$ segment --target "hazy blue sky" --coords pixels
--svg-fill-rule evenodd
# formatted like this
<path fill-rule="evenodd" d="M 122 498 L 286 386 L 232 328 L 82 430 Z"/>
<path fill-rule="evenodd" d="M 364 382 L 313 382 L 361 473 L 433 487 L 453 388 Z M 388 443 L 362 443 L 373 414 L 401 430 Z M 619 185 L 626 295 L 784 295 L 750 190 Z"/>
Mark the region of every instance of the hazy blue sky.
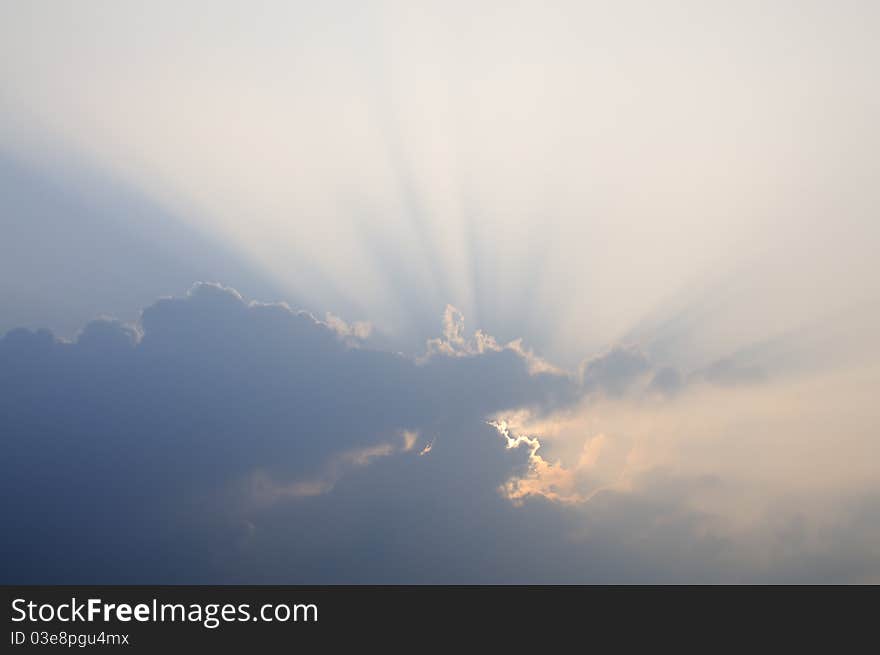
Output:
<path fill-rule="evenodd" d="M 880 292 L 878 203 L 880 4 L 865 1 L 751 2 L 57 2 L 0 0 L 0 429 L 7 453 L 2 484 L 32 488 L 28 501 L 5 511 L 17 535 L 1 550 L 6 580 L 406 582 L 773 581 L 880 581 L 878 426 Z M 51 570 L 38 564 L 57 547 L 45 525 L 68 531 L 91 524 Z M 93 550 L 94 543 L 138 546 L 109 566 Z"/>

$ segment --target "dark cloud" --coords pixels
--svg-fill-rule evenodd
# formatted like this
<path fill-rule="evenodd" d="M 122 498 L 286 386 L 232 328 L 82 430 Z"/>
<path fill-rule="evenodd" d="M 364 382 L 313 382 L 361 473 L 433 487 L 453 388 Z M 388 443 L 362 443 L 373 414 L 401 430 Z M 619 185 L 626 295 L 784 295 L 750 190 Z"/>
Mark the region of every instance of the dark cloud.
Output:
<path fill-rule="evenodd" d="M 517 343 L 504 347 L 482 333 L 466 340 L 459 319 L 445 325 L 445 339 L 435 340 L 422 360 L 353 345 L 353 331 L 336 320 L 325 323 L 283 305 L 247 303 L 233 290 L 201 283 L 187 297 L 162 299 L 147 308 L 134 327 L 107 318 L 89 323 L 74 341 L 59 340 L 47 331 L 13 330 L 0 339 L 0 422 L 5 449 L 0 469 L 4 538 L 0 544 L 0 580 L 9 583 L 443 583 L 712 582 L 762 579 L 762 570 L 738 558 L 738 545 L 713 530 L 713 517 L 692 509 L 688 498 L 715 491 L 719 481 L 654 471 L 634 478 L 631 492 L 600 490 L 586 503 L 567 504 L 532 494 L 515 503 L 501 492 L 510 480 L 528 475 L 532 462 L 529 441 L 514 447 L 485 419 L 501 411 L 528 408 L 537 415 L 571 407 L 587 393 L 625 394 L 640 379 L 668 391 L 680 381 L 672 369 L 655 371 L 638 349 L 616 349 L 584 365 L 584 382 L 543 367 Z M 778 579 L 823 579 L 864 574 L 866 539 L 847 540 L 858 570 L 822 553 L 790 559 L 776 569 Z M 772 528 L 770 544 L 799 539 L 797 531 Z"/>
<path fill-rule="evenodd" d="M 128 580 L 157 570 L 135 564 L 141 556 L 155 562 L 164 579 L 174 581 L 173 568 L 187 560 L 187 540 L 206 533 L 190 525 L 205 520 L 228 522 L 235 511 L 246 512 L 282 500 L 324 493 L 367 461 L 406 454 L 411 461 L 431 442 L 432 452 L 416 461 L 445 461 L 459 491 L 479 486 L 491 495 L 515 468 L 503 442 L 482 420 L 493 412 L 521 406 L 550 407 L 571 401 L 578 391 L 567 376 L 529 371 L 528 361 L 515 350 L 503 349 L 461 357 L 433 356 L 423 363 L 395 354 L 351 347 L 334 327 L 280 305 L 248 304 L 233 290 L 202 283 L 185 298 L 160 300 L 145 310 L 137 328 L 106 320 L 90 323 L 74 342 L 58 341 L 45 331 L 12 330 L 0 342 L 0 407 L 6 443 L 2 486 L 7 497 L 22 499 L 5 516 L 11 538 L 5 540 L 3 561 L 19 568 L 6 575 L 17 580 L 80 579 Z M 399 494 L 410 494 L 423 481 L 397 479 Z M 191 562 L 183 571 L 211 570 L 207 561 L 194 568 Z M 201 544 L 208 550 L 223 543 L 223 538 Z M 59 537 L 70 547 L 57 553 Z M 259 493 L 252 493 L 255 479 L 262 480 Z M 118 570 L 104 558 L 121 560 Z M 407 445 L 401 431 L 411 431 Z M 462 441 L 476 432 L 473 443 Z"/>

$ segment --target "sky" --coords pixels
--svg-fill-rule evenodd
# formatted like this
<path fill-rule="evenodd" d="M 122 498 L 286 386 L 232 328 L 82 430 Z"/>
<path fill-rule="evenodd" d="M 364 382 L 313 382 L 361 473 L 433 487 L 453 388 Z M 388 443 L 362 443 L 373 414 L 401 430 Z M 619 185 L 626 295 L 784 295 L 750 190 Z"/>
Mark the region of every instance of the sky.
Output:
<path fill-rule="evenodd" d="M 877 466 L 880 368 L 879 186 L 878 6 L 871 2 L 349 2 L 58 2 L 0 0 L 0 433 L 5 444 L 0 487 L 22 501 L 0 510 L 12 537 L 0 547 L 2 581 L 60 583 L 417 583 L 880 582 L 880 470 Z"/>

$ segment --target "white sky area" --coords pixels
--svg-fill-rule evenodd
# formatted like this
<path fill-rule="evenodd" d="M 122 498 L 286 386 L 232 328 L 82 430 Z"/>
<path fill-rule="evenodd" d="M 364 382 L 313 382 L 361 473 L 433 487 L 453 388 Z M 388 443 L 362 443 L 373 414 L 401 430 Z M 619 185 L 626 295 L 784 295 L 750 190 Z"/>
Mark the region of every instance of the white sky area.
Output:
<path fill-rule="evenodd" d="M 528 349 L 567 370 L 617 344 L 638 345 L 656 366 L 673 365 L 686 374 L 722 358 L 745 359 L 769 373 L 762 386 L 721 390 L 697 385 L 668 403 L 631 397 L 604 400 L 549 416 L 508 416 L 513 430 L 541 438 L 545 479 L 519 482 L 526 488 L 582 501 L 599 488 L 634 489 L 636 473 L 659 467 L 686 476 L 714 475 L 725 482 L 716 495 L 698 492 L 687 502 L 727 517 L 727 528 L 762 553 L 758 525 L 782 506 L 832 516 L 846 499 L 880 491 L 876 451 L 880 308 L 880 183 L 880 83 L 880 3 L 868 1 L 374 2 L 15 2 L 0 0 L 0 154 L 92 195 L 102 186 L 125 188 L 271 282 L 273 298 L 350 321 L 368 321 L 391 348 L 418 355 L 437 333 L 447 303 L 462 311 L 469 333 L 480 328 L 503 344 L 520 337 Z M 54 320 L 44 288 L 52 283 L 56 251 L 30 246 L 26 257 L 48 276 L 38 281 L 11 265 L 15 243 L 6 241 L 0 295 L 5 311 Z M 22 207 L 10 200 L 0 215 L 0 228 L 24 231 Z M 64 312 L 98 303 L 87 290 L 65 294 Z M 107 309 L 131 319 L 144 301 L 118 302 L 107 296 Z M 164 227 L 149 231 L 155 214 L 142 210 L 135 219 L 164 248 Z M 111 218 L 125 229 L 136 217 L 113 211 Z M 145 295 L 185 292 L 158 286 Z M 221 278 L 220 282 L 241 289 L 244 281 Z"/>
<path fill-rule="evenodd" d="M 523 337 L 546 355 L 571 363 L 621 339 L 647 319 L 663 320 L 705 293 L 736 289 L 704 322 L 700 346 L 715 356 L 740 340 L 759 339 L 876 295 L 877 277 L 870 268 L 879 230 L 875 219 L 878 86 L 875 82 L 877 5 L 869 2 L 783 2 L 459 3 L 255 3 L 3 2 L 0 32 L 2 143 L 7 151 L 39 161 L 89 162 L 228 246 L 310 308 L 368 320 L 393 335 L 426 339 L 448 302 L 461 309 L 471 323 L 505 339 Z"/>

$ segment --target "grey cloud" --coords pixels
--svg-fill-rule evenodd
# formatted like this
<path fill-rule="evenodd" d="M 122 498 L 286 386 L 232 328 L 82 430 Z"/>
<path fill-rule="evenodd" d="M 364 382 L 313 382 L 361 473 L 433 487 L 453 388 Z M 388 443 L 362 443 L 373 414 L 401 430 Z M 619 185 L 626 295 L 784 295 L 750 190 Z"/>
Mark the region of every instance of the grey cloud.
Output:
<path fill-rule="evenodd" d="M 669 394 L 674 393 L 681 389 L 683 383 L 681 375 L 676 368 L 669 366 L 664 366 L 656 371 L 650 383 L 650 389 Z"/>
<path fill-rule="evenodd" d="M 638 347 L 633 347 L 616 346 L 608 352 L 585 362 L 582 367 L 583 373 L 582 377 L 585 390 L 601 390 L 611 395 L 621 395 L 629 388 L 636 379 L 650 369 L 650 364 L 647 358 Z"/>
<path fill-rule="evenodd" d="M 713 362 L 709 365 L 692 373 L 688 378 L 693 381 L 706 381 L 716 385 L 729 386 L 760 383 L 767 379 L 767 375 L 763 368 L 758 365 L 741 363 L 734 358 L 723 358 Z"/>
<path fill-rule="evenodd" d="M 47 331 L 13 330 L 0 340 L 0 416 L 5 452 L 0 468 L 0 493 L 13 501 L 3 506 L 4 539 L 0 545 L 0 579 L 9 583 L 444 583 L 708 582 L 765 580 L 768 572 L 738 553 L 741 545 L 713 530 L 713 517 L 692 509 L 687 498 L 714 489 L 715 480 L 682 478 L 661 470 L 636 478 L 632 492 L 601 490 L 585 503 L 566 505 L 533 495 L 515 504 L 500 491 L 511 478 L 525 475 L 531 463 L 526 445 L 511 448 L 485 418 L 505 410 L 528 407 L 538 413 L 567 408 L 586 392 L 626 393 L 635 380 L 653 378 L 658 386 L 670 388 L 676 375 L 653 368 L 636 349 L 617 349 L 586 364 L 584 388 L 566 374 L 536 370 L 524 350 L 504 347 L 434 355 L 422 360 L 352 345 L 348 332 L 284 305 L 247 303 L 233 290 L 201 283 L 186 298 L 165 298 L 146 308 L 136 326 L 104 318 L 88 324 L 74 341 L 60 341 Z M 784 579 L 821 579 L 863 575 L 872 566 L 862 537 L 847 540 L 852 559 L 841 562 L 831 551 L 802 548 L 776 569 Z M 771 544 L 798 535 L 772 528 L 761 538 Z"/>
<path fill-rule="evenodd" d="M 576 387 L 566 376 L 530 372 L 527 360 L 510 349 L 461 357 L 434 356 L 422 364 L 401 355 L 352 347 L 336 328 L 282 305 L 247 304 L 234 290 L 201 283 L 185 298 L 166 298 L 145 309 L 137 327 L 103 319 L 89 324 L 74 342 L 58 341 L 45 331 L 14 330 L 0 341 L 0 415 L 7 447 L 2 485 L 7 497 L 24 496 L 25 500 L 4 512 L 12 536 L 3 547 L 6 570 L 6 580 L 79 579 L 129 580 L 152 570 L 134 565 L 145 549 L 164 549 L 163 580 L 177 580 L 168 569 L 186 560 L 186 547 L 166 540 L 197 538 L 201 531 L 187 526 L 198 517 L 223 515 L 223 508 L 236 506 L 235 490 L 257 472 L 280 485 L 314 479 L 343 454 L 397 442 L 401 429 L 417 430 L 423 440 L 410 458 L 432 438 L 436 442 L 426 460 L 439 461 L 463 435 L 462 426 L 480 426 L 486 414 L 521 406 L 550 407 L 569 402 L 578 395 Z M 492 496 L 511 468 L 504 463 L 492 482 L 492 456 L 482 457 L 481 446 L 460 443 L 446 473 L 483 481 Z M 124 559 L 118 570 L 104 567 L 88 545 L 94 540 Z M 496 434 L 488 447 L 498 462 L 507 461 L 503 442 Z M 66 535 L 69 555 L 56 553 L 51 535 Z M 55 564 L 40 563 L 51 552 Z"/>
<path fill-rule="evenodd" d="M 706 366 L 684 374 L 674 365 L 659 365 L 651 360 L 638 346 L 625 346 L 617 345 L 603 354 L 585 361 L 581 366 L 583 393 L 600 392 L 613 398 L 640 392 L 658 392 L 668 396 L 678 392 L 688 385 L 707 383 L 719 386 L 732 386 L 756 384 L 767 380 L 767 373 L 763 366 L 751 359 L 735 354 L 715 361 Z"/>

